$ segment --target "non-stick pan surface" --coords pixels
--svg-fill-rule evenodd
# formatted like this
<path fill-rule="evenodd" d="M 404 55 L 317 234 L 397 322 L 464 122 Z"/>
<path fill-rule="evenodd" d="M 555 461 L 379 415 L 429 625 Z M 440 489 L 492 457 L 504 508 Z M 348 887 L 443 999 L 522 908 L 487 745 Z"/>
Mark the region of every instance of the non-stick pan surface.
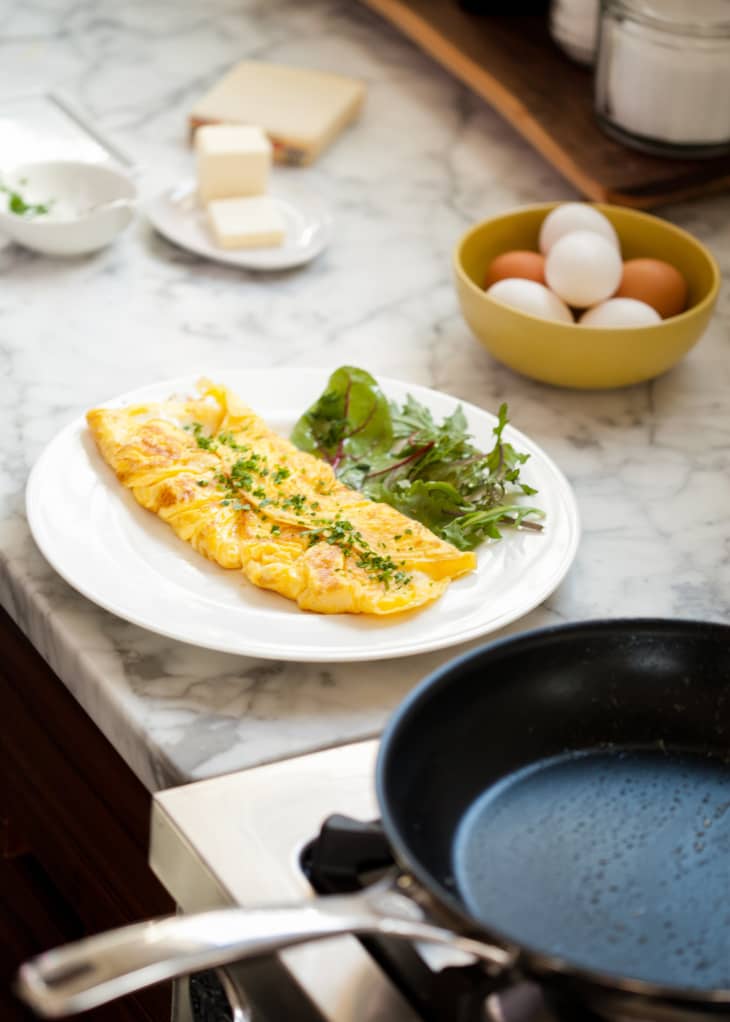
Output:
<path fill-rule="evenodd" d="M 448 665 L 413 693 L 399 709 L 384 735 L 377 773 L 378 793 L 387 832 L 404 866 L 461 917 L 466 928 L 520 948 L 528 971 L 682 1000 L 730 1002 L 730 627 L 703 623 L 635 619 L 592 622 L 538 631 L 495 643 Z"/>

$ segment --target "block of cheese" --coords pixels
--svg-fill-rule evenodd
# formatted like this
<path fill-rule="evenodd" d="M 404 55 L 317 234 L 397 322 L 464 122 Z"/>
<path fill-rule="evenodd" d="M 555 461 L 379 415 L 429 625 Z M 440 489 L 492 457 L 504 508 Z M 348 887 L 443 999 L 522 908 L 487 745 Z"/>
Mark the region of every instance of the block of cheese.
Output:
<path fill-rule="evenodd" d="M 197 176 L 199 196 L 204 203 L 216 199 L 263 194 L 267 188 L 272 156 L 271 142 L 259 126 L 217 124 L 203 127 L 196 133 L 195 144 L 197 160 Z"/>
<path fill-rule="evenodd" d="M 220 247 L 228 249 L 278 246 L 282 244 L 286 233 L 286 224 L 280 209 L 275 200 L 268 196 L 249 197 L 212 200 L 207 206 L 207 210 L 210 227 L 215 241 Z"/>
<path fill-rule="evenodd" d="M 361 110 L 366 88 L 362 82 L 336 74 L 310 69 L 289 67 L 253 61 L 243 61 L 232 68 L 192 109 L 190 119 L 192 131 L 205 123 L 250 123 L 260 125 L 273 143 L 275 160 L 282 163 L 305 164 L 312 162 L 320 153 Z"/>

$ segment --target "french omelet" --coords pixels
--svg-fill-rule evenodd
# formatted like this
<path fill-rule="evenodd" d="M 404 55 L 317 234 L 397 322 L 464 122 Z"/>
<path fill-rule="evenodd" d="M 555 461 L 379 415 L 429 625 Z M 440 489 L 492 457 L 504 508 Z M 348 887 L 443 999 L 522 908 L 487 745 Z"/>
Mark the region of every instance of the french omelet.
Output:
<path fill-rule="evenodd" d="M 141 505 L 167 522 L 181 539 L 225 569 L 241 571 L 250 582 L 295 601 L 301 609 L 328 614 L 351 613 L 387 615 L 419 607 L 439 597 L 453 579 L 473 569 L 477 560 L 473 552 L 462 552 L 386 504 L 374 502 L 339 482 L 330 466 L 298 448 L 272 430 L 227 388 L 202 380 L 194 396 L 119 408 L 98 408 L 87 413 L 87 421 L 102 456 Z"/>

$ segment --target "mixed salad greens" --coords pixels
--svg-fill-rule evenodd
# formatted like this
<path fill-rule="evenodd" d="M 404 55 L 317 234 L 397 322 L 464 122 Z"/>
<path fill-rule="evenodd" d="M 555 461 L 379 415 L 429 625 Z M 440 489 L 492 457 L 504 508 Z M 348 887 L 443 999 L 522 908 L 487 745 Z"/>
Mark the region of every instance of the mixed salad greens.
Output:
<path fill-rule="evenodd" d="M 296 446 L 329 462 L 340 480 L 371 498 L 392 505 L 402 513 L 417 520 L 461 550 L 472 550 L 486 538 L 500 539 L 500 526 L 542 529 L 534 519 L 544 515 L 539 508 L 515 503 L 516 495 L 534 495 L 538 491 L 520 480 L 520 468 L 529 458 L 501 438 L 507 422 L 507 404 L 500 406 L 492 450 L 484 453 L 474 446 L 461 406 L 438 425 L 429 410 L 409 395 L 403 406 L 388 400 L 368 371 L 344 365 L 332 374 L 323 395 L 298 419 L 290 438 Z"/>

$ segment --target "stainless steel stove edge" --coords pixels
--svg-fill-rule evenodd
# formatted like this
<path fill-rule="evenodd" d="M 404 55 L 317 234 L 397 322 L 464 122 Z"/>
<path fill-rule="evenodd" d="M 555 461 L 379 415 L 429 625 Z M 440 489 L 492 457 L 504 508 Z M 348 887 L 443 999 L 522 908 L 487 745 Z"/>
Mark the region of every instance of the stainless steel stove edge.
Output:
<path fill-rule="evenodd" d="M 261 766 L 157 793 L 153 800 L 149 862 L 153 870 L 184 913 L 232 904 L 250 906 L 304 899 L 313 895 L 297 861 L 303 845 L 316 834 L 325 816 L 338 812 L 369 820 L 377 815 L 373 778 L 377 741 L 364 741 Z M 299 1022 L 368 1022 L 387 1017 L 390 1022 L 417 1022 L 411 1009 L 354 938 L 348 937 L 302 946 L 256 962 L 238 963 L 226 970 L 226 981 L 250 1007 L 249 1019 L 264 1022 L 296 1017 Z M 190 1018 L 184 995 L 179 992 L 177 1022 Z"/>

